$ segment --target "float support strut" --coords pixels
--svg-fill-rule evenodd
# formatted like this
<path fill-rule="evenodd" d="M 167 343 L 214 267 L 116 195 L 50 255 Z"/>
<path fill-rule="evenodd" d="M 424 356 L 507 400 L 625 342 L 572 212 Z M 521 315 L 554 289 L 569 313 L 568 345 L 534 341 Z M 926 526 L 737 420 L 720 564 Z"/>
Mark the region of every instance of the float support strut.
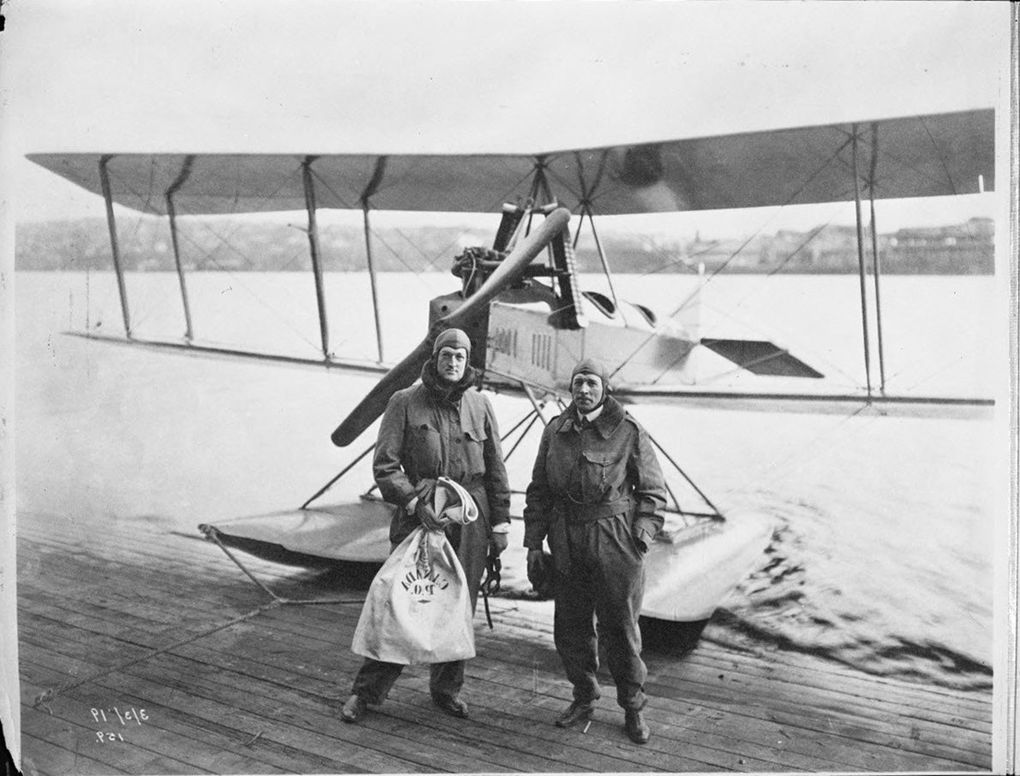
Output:
<path fill-rule="evenodd" d="M 374 442 L 373 444 L 360 454 L 327 483 L 323 486 L 299 508 L 303 510 L 327 491 L 352 468 L 373 450 L 376 446 Z"/>
<path fill-rule="evenodd" d="M 674 468 L 687 482 L 691 487 L 695 491 L 714 513 L 713 517 L 717 519 L 725 519 L 721 512 L 707 496 L 693 481 L 655 438 L 649 433 L 648 438 L 652 443 Z M 677 504 L 678 511 L 683 511 L 679 509 Z M 671 496 L 673 491 L 670 491 Z M 674 502 L 676 502 L 675 495 Z"/>

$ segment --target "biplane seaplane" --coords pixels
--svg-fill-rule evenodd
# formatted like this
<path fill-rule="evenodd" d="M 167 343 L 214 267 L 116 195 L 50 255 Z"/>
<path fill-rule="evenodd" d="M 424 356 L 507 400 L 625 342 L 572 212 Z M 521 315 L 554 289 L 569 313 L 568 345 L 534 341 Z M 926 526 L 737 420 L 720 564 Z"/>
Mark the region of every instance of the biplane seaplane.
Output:
<path fill-rule="evenodd" d="M 531 404 L 529 414 L 509 431 L 524 436 L 537 421 L 546 422 L 547 404 L 565 406 L 571 368 L 582 357 L 597 358 L 609 366 L 615 396 L 623 402 L 746 403 L 811 409 L 836 405 L 880 408 L 988 406 L 983 398 L 892 395 L 868 383 L 862 392 L 768 390 L 774 378 L 824 386 L 823 373 L 771 341 L 704 336 L 699 330 L 696 297 L 688 298 L 670 315 L 658 316 L 647 306 L 616 297 L 594 216 L 744 208 L 842 201 L 855 202 L 866 366 L 869 340 L 865 294 L 866 254 L 862 204 L 877 199 L 954 195 L 992 190 L 994 183 L 994 111 L 976 110 L 597 148 L 498 155 L 334 154 L 33 154 L 29 159 L 105 198 L 125 337 L 76 332 L 87 337 L 211 355 L 255 357 L 383 377 L 331 432 L 339 447 L 351 445 L 372 426 L 395 391 L 414 383 L 439 331 L 454 326 L 467 330 L 473 341 L 472 362 L 484 374 L 479 389 L 516 393 Z M 305 210 L 323 354 L 316 359 L 205 346 L 194 337 L 185 274 L 177 237 L 178 214 L 207 215 Z M 372 210 L 436 211 L 492 212 L 493 191 L 502 208 L 492 245 L 465 249 L 452 262 L 460 287 L 432 300 L 425 339 L 397 364 L 383 362 L 369 219 Z M 774 527 L 766 514 L 722 514 L 656 440 L 660 453 L 682 476 L 697 502 L 693 509 L 674 495 L 665 528 L 648 554 L 648 584 L 642 612 L 646 617 L 682 622 L 703 622 L 726 596 L 762 559 Z M 287 563 L 383 562 L 389 551 L 387 530 L 392 509 L 368 492 L 354 502 L 318 507 L 311 505 L 372 450 L 371 445 L 297 510 L 202 525 L 206 536 L 226 546 Z M 316 215 L 319 208 L 361 209 L 375 306 L 379 360 L 345 359 L 332 354 Z M 140 339 L 132 333 L 113 204 L 169 218 L 186 332 L 179 341 Z M 698 350 L 712 351 L 767 386 L 753 393 L 704 390 L 689 363 Z M 611 293 L 582 290 L 575 258 L 575 244 L 587 220 Z M 872 270 L 877 288 L 880 264 L 872 233 Z M 512 578 L 513 553 L 504 561 Z"/>

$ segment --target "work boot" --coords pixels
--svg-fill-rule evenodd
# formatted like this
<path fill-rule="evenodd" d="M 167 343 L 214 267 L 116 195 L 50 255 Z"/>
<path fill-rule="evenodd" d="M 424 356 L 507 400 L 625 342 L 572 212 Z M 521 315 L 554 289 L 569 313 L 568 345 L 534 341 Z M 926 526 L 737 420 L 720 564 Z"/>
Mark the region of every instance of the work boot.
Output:
<path fill-rule="evenodd" d="M 469 714 L 467 704 L 457 697 L 432 695 L 432 699 L 435 705 L 449 715 L 460 718 L 468 718 Z"/>
<path fill-rule="evenodd" d="M 342 707 L 341 714 L 342 720 L 346 723 L 357 723 L 363 716 L 367 709 L 367 704 L 358 694 L 352 694 Z"/>
<path fill-rule="evenodd" d="M 591 701 L 583 701 L 575 700 L 570 705 L 555 721 L 556 726 L 565 728 L 573 726 L 580 722 L 589 720 L 593 717 L 594 711 L 594 703 Z"/>
<path fill-rule="evenodd" d="M 644 719 L 641 711 L 634 709 L 627 709 L 625 712 L 625 727 L 628 737 L 635 743 L 640 744 L 644 744 L 648 742 L 650 738 L 650 730 Z"/>

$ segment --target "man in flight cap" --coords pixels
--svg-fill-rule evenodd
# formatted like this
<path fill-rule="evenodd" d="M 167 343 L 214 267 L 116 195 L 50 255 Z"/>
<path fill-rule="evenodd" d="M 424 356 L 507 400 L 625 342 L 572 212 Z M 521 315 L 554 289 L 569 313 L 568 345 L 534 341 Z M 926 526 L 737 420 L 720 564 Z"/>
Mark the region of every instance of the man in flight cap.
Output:
<path fill-rule="evenodd" d="M 446 476 L 463 486 L 476 502 L 480 516 L 466 525 L 452 524 L 444 528 L 467 577 L 472 608 L 476 602 L 489 551 L 499 555 L 508 545 L 510 491 L 494 412 L 486 396 L 472 389 L 478 373 L 469 363 L 472 343 L 464 330 L 453 328 L 441 332 L 435 339 L 430 360 L 422 367 L 421 382 L 392 395 L 382 418 L 373 463 L 374 478 L 384 499 L 397 506 L 390 527 L 391 548 L 395 548 L 420 524 L 431 530 L 441 529 L 432 504 L 437 477 Z M 352 693 L 342 710 L 343 721 L 359 722 L 369 704 L 382 703 L 404 666 L 366 658 L 353 684 Z M 433 702 L 446 713 L 462 718 L 468 716 L 468 707 L 458 696 L 464 681 L 465 660 L 430 665 L 430 691 Z"/>
<path fill-rule="evenodd" d="M 616 685 L 617 703 L 625 710 L 625 730 L 634 743 L 646 744 L 651 734 L 641 712 L 647 700 L 643 689 L 648 672 L 641 658 L 641 639 L 638 622 L 644 587 L 643 559 L 664 521 L 660 513 L 666 502 L 663 474 L 646 432 L 609 393 L 608 374 L 599 362 L 585 358 L 574 367 L 571 380 L 572 403 L 545 427 L 527 491 L 524 515 L 529 579 L 543 575 L 543 540 L 548 540 L 554 568 L 555 588 L 554 642 L 573 688 L 573 701 L 555 722 L 565 728 L 591 719 L 600 690 L 597 680 L 599 637 L 604 640 L 609 668 Z"/>

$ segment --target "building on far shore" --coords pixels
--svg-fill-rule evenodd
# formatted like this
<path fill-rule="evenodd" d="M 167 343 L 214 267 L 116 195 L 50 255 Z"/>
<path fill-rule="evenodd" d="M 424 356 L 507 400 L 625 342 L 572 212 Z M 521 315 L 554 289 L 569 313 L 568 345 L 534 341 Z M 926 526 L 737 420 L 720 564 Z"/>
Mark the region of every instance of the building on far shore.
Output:
<path fill-rule="evenodd" d="M 857 230 L 855 226 L 823 226 L 807 232 L 780 230 L 773 236 L 759 235 L 749 239 L 702 240 L 699 236 L 684 246 L 686 264 L 694 266 L 703 263 L 706 270 L 713 271 L 724 265 L 727 272 L 849 273 L 858 272 Z M 986 218 L 972 218 L 965 223 L 938 227 L 901 229 L 893 233 L 878 235 L 878 248 L 882 272 L 893 274 L 992 274 L 994 267 L 994 221 Z M 873 263 L 870 232 L 866 230 L 864 256 L 867 268 Z"/>
<path fill-rule="evenodd" d="M 675 272 L 722 271 L 734 273 L 844 274 L 858 272 L 856 227 L 830 225 L 803 232 L 782 229 L 774 235 L 758 234 L 747 238 L 703 239 L 699 235 L 686 242 L 672 235 L 606 234 L 603 244 L 615 273 Z M 310 267 L 306 231 L 284 222 L 246 222 L 243 229 L 225 218 L 190 219 L 182 244 L 182 264 L 186 269 L 220 271 L 307 271 Z M 992 274 L 994 269 L 994 221 L 986 218 L 972 218 L 963 224 L 909 229 L 878 235 L 881 272 L 892 274 Z M 112 270 L 108 228 L 104 218 L 19 224 L 16 237 L 16 270 Z M 486 232 L 453 227 L 375 228 L 376 268 L 382 271 L 448 271 L 449 261 L 467 245 L 484 245 L 492 240 Z M 121 263 L 129 271 L 173 271 L 174 258 L 166 219 L 144 216 L 120 230 Z M 359 228 L 331 224 L 320 231 L 320 243 L 326 271 L 363 271 L 367 265 L 364 238 Z M 578 265 L 586 272 L 601 272 L 601 262 L 592 244 L 578 246 Z M 865 259 L 869 272 L 872 265 L 870 230 L 865 232 Z"/>

